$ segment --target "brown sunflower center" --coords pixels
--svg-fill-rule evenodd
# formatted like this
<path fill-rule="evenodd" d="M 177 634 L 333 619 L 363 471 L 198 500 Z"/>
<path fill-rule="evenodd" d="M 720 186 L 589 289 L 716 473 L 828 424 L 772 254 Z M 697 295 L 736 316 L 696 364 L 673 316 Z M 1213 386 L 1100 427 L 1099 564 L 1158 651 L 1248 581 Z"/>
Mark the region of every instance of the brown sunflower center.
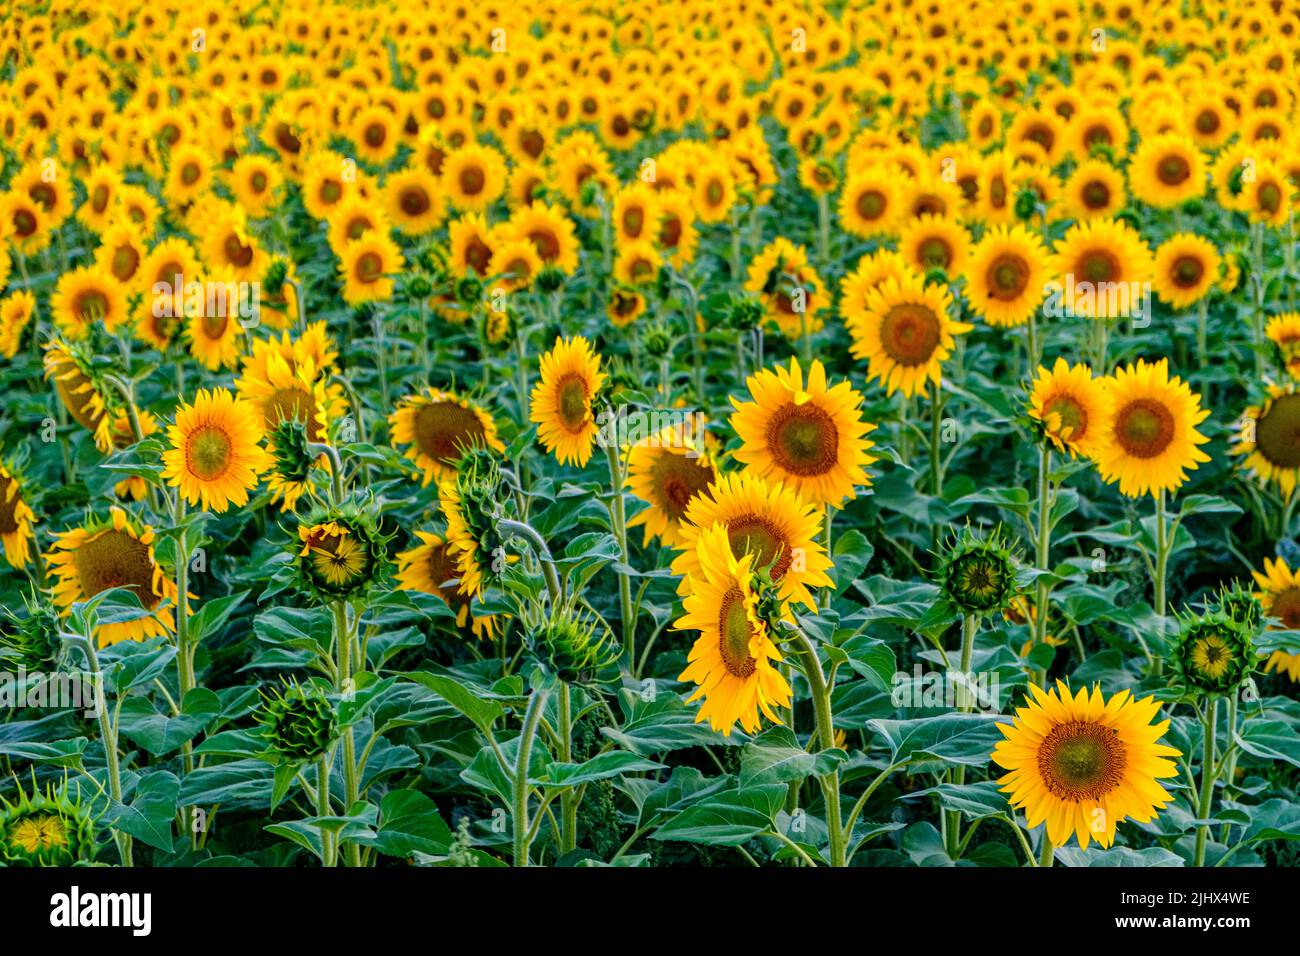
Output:
<path fill-rule="evenodd" d="M 238 267 L 246 267 L 250 265 L 253 259 L 253 249 L 241 241 L 238 236 L 231 234 L 225 240 L 223 247 L 224 253 L 229 263 Z"/>
<path fill-rule="evenodd" d="M 1176 258 L 1170 270 L 1170 277 L 1174 284 L 1181 288 L 1188 289 L 1195 288 L 1201 281 L 1206 270 L 1204 262 L 1198 257 L 1191 255 L 1184 255 Z"/>
<path fill-rule="evenodd" d="M 917 251 L 918 260 L 926 269 L 937 268 L 947 269 L 951 263 L 953 254 L 951 246 L 944 238 L 937 236 L 932 236 L 924 239 L 920 244 Z"/>
<path fill-rule="evenodd" d="M 638 207 L 631 207 L 624 211 L 622 219 L 623 229 L 625 234 L 632 237 L 637 237 L 641 234 L 644 224 L 644 210 Z"/>
<path fill-rule="evenodd" d="M 1072 395 L 1056 395 L 1044 405 L 1044 417 L 1056 415 L 1059 422 L 1059 433 L 1077 442 L 1087 430 L 1088 418 L 1086 410 Z"/>
<path fill-rule="evenodd" d="M 797 405 L 791 402 L 778 409 L 769 422 L 767 432 L 767 447 L 776 464 L 785 471 L 803 477 L 821 475 L 833 468 L 838 459 L 839 431 L 829 413 L 812 403 Z"/>
<path fill-rule="evenodd" d="M 405 189 L 401 192 L 399 203 L 403 211 L 407 216 L 414 217 L 422 216 L 430 210 L 432 204 L 427 192 L 420 186 L 412 186 Z"/>
<path fill-rule="evenodd" d="M 1109 205 L 1111 198 L 1111 193 L 1109 188 L 1105 183 L 1098 180 L 1092 180 L 1085 184 L 1081 192 L 1081 196 L 1084 206 L 1090 210 L 1104 209 Z"/>
<path fill-rule="evenodd" d="M 555 232 L 545 227 L 537 227 L 528 232 L 527 237 L 533 244 L 539 255 L 543 260 L 548 262 L 557 258 L 561 251 L 560 239 Z"/>
<path fill-rule="evenodd" d="M 1300 629 L 1300 587 L 1291 587 L 1279 593 L 1273 598 L 1271 606 L 1268 612 L 1270 616 L 1278 618 L 1287 629 Z"/>
<path fill-rule="evenodd" d="M 1077 274 L 1086 282 L 1095 283 L 1116 282 L 1121 273 L 1121 265 L 1117 257 L 1108 250 L 1100 249 L 1090 249 L 1083 253 L 1078 260 Z"/>
<path fill-rule="evenodd" d="M 1161 183 L 1168 186 L 1177 186 L 1186 181 L 1191 175 L 1191 168 L 1186 158 L 1180 155 L 1169 155 L 1162 158 L 1157 165 L 1156 174 Z"/>
<path fill-rule="evenodd" d="M 1126 749 L 1115 730 L 1096 723 L 1076 720 L 1054 726 L 1039 747 L 1037 764 L 1044 785 L 1055 796 L 1065 801 L 1097 800 L 1116 789 L 1123 780 L 1127 761 Z"/>
<path fill-rule="evenodd" d="M 752 631 L 742 592 L 738 587 L 733 587 L 723 596 L 719 611 L 719 652 L 724 665 L 732 676 L 743 679 L 752 675 L 756 669 L 756 660 L 750 655 L 749 646 Z"/>
<path fill-rule="evenodd" d="M 557 384 L 556 390 L 558 414 L 562 425 L 572 433 L 579 433 L 587 426 L 589 413 L 587 382 L 580 376 L 572 373 L 563 377 Z"/>
<path fill-rule="evenodd" d="M 356 263 L 354 271 L 358 280 L 367 283 L 377 282 L 383 275 L 383 259 L 377 252 L 366 252 L 359 257 Z"/>
<path fill-rule="evenodd" d="M 1164 451 L 1173 439 L 1174 429 L 1174 419 L 1172 413 L 1162 404 L 1152 399 L 1140 398 L 1128 402 L 1115 416 L 1114 436 L 1127 455 L 1144 459 L 1156 457 Z"/>
<path fill-rule="evenodd" d="M 109 588 L 122 587 L 133 589 L 144 608 L 152 608 L 159 600 L 153 589 L 154 566 L 148 547 L 125 531 L 110 529 L 86 540 L 77 547 L 73 559 L 82 593 L 89 598 Z"/>
<path fill-rule="evenodd" d="M 1195 124 L 1197 131 L 1206 135 L 1211 135 L 1218 131 L 1221 124 L 1220 118 L 1216 112 L 1209 109 L 1201 111 L 1196 117 Z"/>
<path fill-rule="evenodd" d="M 1300 394 L 1281 395 L 1271 403 L 1256 424 L 1256 450 L 1273 466 L 1286 469 L 1300 468 Z"/>
<path fill-rule="evenodd" d="M 127 281 L 135 274 L 140 262 L 139 252 L 130 244 L 126 244 L 115 249 L 110 261 L 110 270 L 116 279 L 123 282 Z"/>
<path fill-rule="evenodd" d="M 104 318 L 107 314 L 109 309 L 109 297 L 100 289 L 87 289 L 80 292 L 75 298 L 74 309 L 78 317 L 83 321 L 89 322 Z"/>
<path fill-rule="evenodd" d="M 186 446 L 186 457 L 188 470 L 202 480 L 209 481 L 219 478 L 231 464 L 233 447 L 230 437 L 222 428 L 208 424 L 196 430 L 189 436 Z"/>
<path fill-rule="evenodd" d="M 692 458 L 682 455 L 665 452 L 658 455 L 651 469 L 652 486 L 656 504 L 673 523 L 680 520 L 690 502 L 699 494 L 704 491 L 715 478 L 713 468 L 702 458 Z"/>
<path fill-rule="evenodd" d="M 792 564 L 791 549 L 786 535 L 770 518 L 751 513 L 731 519 L 726 524 L 732 552 L 738 557 L 748 553 L 754 556 L 752 566 L 756 568 L 770 567 L 770 573 L 773 580 L 780 580 Z"/>
<path fill-rule="evenodd" d="M 867 189 L 858 194 L 855 205 L 856 211 L 865 220 L 875 220 L 884 212 L 886 205 L 886 199 L 881 191 L 874 189 Z"/>
<path fill-rule="evenodd" d="M 372 123 L 365 128 L 364 135 L 364 139 L 368 146 L 378 149 L 384 145 L 387 139 L 387 129 L 382 123 Z"/>
<path fill-rule="evenodd" d="M 437 462 L 450 463 L 458 459 L 466 449 L 482 444 L 486 433 L 483 425 L 474 411 L 450 400 L 421 405 L 414 417 L 414 429 L 417 445 L 423 453 Z"/>
<path fill-rule="evenodd" d="M 1257 203 L 1263 212 L 1274 213 L 1280 208 L 1282 196 L 1281 191 L 1277 184 L 1272 182 L 1268 182 L 1260 185 L 1257 191 Z"/>
<path fill-rule="evenodd" d="M 343 192 L 342 184 L 334 180 L 327 180 L 320 186 L 318 194 L 320 199 L 327 204 L 333 204 L 337 202 L 341 199 Z"/>
<path fill-rule="evenodd" d="M 995 258 L 986 271 L 986 283 L 989 297 L 1002 301 L 1013 301 L 1025 293 L 1028 283 L 1030 271 L 1028 263 L 1021 256 L 1005 253 Z"/>
<path fill-rule="evenodd" d="M 486 184 L 486 177 L 484 172 L 481 168 L 470 166 L 461 170 L 458 177 L 459 186 L 462 192 L 468 196 L 474 196 L 483 191 Z"/>
<path fill-rule="evenodd" d="M 940 320 L 929 307 L 918 303 L 904 303 L 892 307 L 883 318 L 880 330 L 882 348 L 891 359 L 904 366 L 919 366 L 929 362 L 940 342 L 941 336 Z"/>

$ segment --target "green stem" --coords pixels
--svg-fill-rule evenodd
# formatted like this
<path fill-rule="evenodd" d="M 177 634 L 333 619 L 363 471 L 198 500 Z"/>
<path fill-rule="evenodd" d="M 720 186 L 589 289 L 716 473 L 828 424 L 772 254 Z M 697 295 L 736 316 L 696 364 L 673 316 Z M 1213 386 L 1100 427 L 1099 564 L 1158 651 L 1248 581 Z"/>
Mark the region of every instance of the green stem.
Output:
<path fill-rule="evenodd" d="M 943 397 L 940 385 L 936 382 L 932 386 L 932 410 L 930 444 L 930 483 L 931 493 L 936 497 L 940 497 L 942 493 L 942 483 L 940 445 L 940 439 L 943 404 Z"/>
<path fill-rule="evenodd" d="M 1161 488 L 1156 495 L 1156 540 L 1155 573 L 1153 582 L 1155 611 L 1158 616 L 1158 632 L 1163 645 L 1165 626 L 1164 618 L 1167 610 L 1166 585 L 1166 576 L 1170 545 L 1166 517 L 1165 491 Z M 1153 673 L 1158 676 L 1163 673 L 1163 656 L 1155 656 L 1152 661 Z"/>
<path fill-rule="evenodd" d="M 1197 812 L 1197 819 L 1202 820 L 1208 819 L 1211 809 L 1216 779 L 1215 768 L 1215 752 L 1218 697 L 1211 697 L 1208 702 L 1207 709 L 1203 724 L 1204 743 L 1201 774 L 1201 781 Z M 1208 823 L 1198 826 L 1195 848 L 1194 865 L 1198 867 L 1204 866 L 1209 829 Z"/>
<path fill-rule="evenodd" d="M 335 601 L 332 606 L 336 639 L 337 674 L 338 674 L 336 689 L 342 695 L 355 694 L 353 663 L 355 642 L 352 628 L 348 622 L 347 604 L 342 601 Z M 353 805 L 359 800 L 359 788 L 353 727 L 344 728 L 341 736 L 344 785 L 344 814 L 349 814 Z M 348 846 L 350 865 L 360 867 L 360 846 L 354 843 Z"/>
<path fill-rule="evenodd" d="M 978 628 L 978 617 L 967 614 L 962 619 L 962 640 L 960 662 L 961 679 L 965 681 L 970 674 L 973 656 L 974 639 Z M 946 833 L 949 856 L 955 860 L 960 856 L 964 843 L 961 838 L 962 817 L 959 810 L 946 811 L 947 817 Z M 972 689 L 963 687 L 961 696 L 958 700 L 959 710 L 964 713 L 972 710 L 974 705 Z M 951 782 L 959 787 L 965 784 L 965 766 L 956 766 L 951 773 Z"/>
<path fill-rule="evenodd" d="M 810 687 L 816 720 L 816 733 L 821 749 L 834 748 L 834 734 L 830 692 L 816 649 L 804 633 L 796 627 L 793 639 L 803 663 L 803 670 Z M 838 768 L 819 778 L 826 807 L 830 862 L 832 867 L 844 867 L 847 863 L 845 852 L 845 837 L 841 812 Z"/>
<path fill-rule="evenodd" d="M 623 479 L 617 440 L 607 442 L 605 448 L 609 468 L 611 487 L 610 513 L 623 564 L 630 568 L 630 556 L 625 514 Z M 632 603 L 630 578 L 625 571 L 618 571 L 619 589 L 624 648 L 630 667 L 635 666 L 635 621 Z"/>
<path fill-rule="evenodd" d="M 1038 481 L 1038 524 L 1036 546 L 1036 566 L 1043 572 L 1050 571 L 1051 497 L 1051 454 L 1050 445 L 1045 442 L 1041 451 Z M 1035 646 L 1044 642 L 1047 635 L 1050 595 L 1050 589 L 1047 582 L 1040 578 L 1036 587 L 1036 594 L 1031 625 Z M 1046 668 L 1034 669 L 1034 683 L 1043 688 L 1046 684 Z"/>
<path fill-rule="evenodd" d="M 529 792 L 528 777 L 531 749 L 548 694 L 546 690 L 540 689 L 531 694 L 520 735 L 513 777 L 512 791 L 513 860 L 516 867 L 529 867 L 529 839 L 528 802 Z"/>
<path fill-rule="evenodd" d="M 106 700 L 100 699 L 98 710 L 98 719 L 105 756 L 110 796 L 117 804 L 122 802 L 122 792 L 117 733 L 109 712 Z M 97 692 L 104 686 L 95 648 L 95 636 L 89 632 L 84 639 L 84 649 Z M 114 828 L 114 837 L 123 867 L 133 867 L 133 842 L 131 836 Z"/>
<path fill-rule="evenodd" d="M 327 817 L 331 814 L 330 799 L 330 770 L 328 756 L 323 753 L 319 760 L 317 795 L 317 811 L 319 816 Z M 320 828 L 320 836 L 322 844 L 323 865 L 327 868 L 332 868 L 336 865 L 337 855 L 337 847 L 334 842 L 333 835 L 323 823 Z"/>
<path fill-rule="evenodd" d="M 560 850 L 561 854 L 575 850 L 577 845 L 577 812 L 578 806 L 577 795 L 573 787 L 565 787 L 560 794 L 562 827 Z M 559 701 L 559 724 L 560 758 L 563 763 L 572 763 L 572 727 L 571 690 L 567 683 L 561 681 Z"/>
<path fill-rule="evenodd" d="M 830 559 L 832 554 L 832 523 L 835 507 L 828 503 L 826 507 L 824 519 L 824 537 L 823 544 L 827 558 Z M 827 609 L 831 606 L 832 589 L 827 587 L 822 589 L 819 595 L 819 604 L 822 609 Z"/>

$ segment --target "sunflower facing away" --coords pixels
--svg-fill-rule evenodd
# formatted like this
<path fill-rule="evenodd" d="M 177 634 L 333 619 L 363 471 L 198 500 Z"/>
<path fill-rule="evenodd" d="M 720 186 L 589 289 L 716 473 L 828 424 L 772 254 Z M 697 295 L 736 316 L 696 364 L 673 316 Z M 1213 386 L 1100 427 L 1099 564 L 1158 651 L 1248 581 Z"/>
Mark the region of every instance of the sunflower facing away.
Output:
<path fill-rule="evenodd" d="M 9 564 L 17 568 L 25 566 L 29 559 L 33 538 L 32 525 L 36 517 L 24 498 L 21 481 L 13 470 L 0 463 L 0 541 L 3 545 L 5 557 Z"/>
<path fill-rule="evenodd" d="M 1246 456 L 1244 466 L 1255 474 L 1262 483 L 1276 482 L 1284 498 L 1291 497 L 1300 478 L 1300 395 L 1294 386 L 1269 385 L 1267 401 L 1246 410 L 1242 418 L 1238 442 L 1231 447 L 1231 454 Z"/>
<path fill-rule="evenodd" d="M 191 505 L 201 502 L 203 508 L 222 514 L 232 502 L 239 507 L 248 503 L 248 491 L 257 486 L 259 474 L 274 465 L 273 457 L 260 446 L 264 432 L 262 415 L 251 403 L 224 389 L 199 390 L 193 405 L 183 403 L 177 410 L 175 423 L 168 430 L 171 447 L 163 452 L 164 476 Z"/>
<path fill-rule="evenodd" d="M 451 392 L 426 387 L 424 391 L 404 397 L 388 418 L 394 445 L 411 445 L 406 453 L 423 472 L 423 486 L 449 476 L 455 472 L 454 464 L 466 450 L 482 446 L 504 454 L 505 447 L 498 438 L 496 426 L 490 414 L 480 406 Z"/>
<path fill-rule="evenodd" d="M 695 543 L 699 573 L 688 577 L 688 592 L 683 600 L 684 614 L 675 623 L 675 629 L 699 631 L 700 635 L 688 655 L 689 664 L 678 679 L 699 685 L 687 703 L 703 699 L 695 722 L 708 720 L 713 729 L 729 736 L 737 722 L 750 734 L 760 729 L 760 712 L 775 724 L 781 722 L 774 708 L 790 705 L 791 687 L 777 667 L 783 659 L 757 612 L 760 584 L 754 571 L 755 555 L 734 556 L 726 527 L 718 524 L 703 532 Z"/>
<path fill-rule="evenodd" d="M 736 459 L 754 468 L 759 475 L 785 482 L 812 504 L 838 506 L 843 499 L 856 497 L 855 486 L 870 484 L 865 468 L 876 459 L 867 452 L 874 444 L 864 437 L 876 427 L 862 418 L 862 397 L 846 380 L 829 387 L 822 362 L 814 360 L 805 379 L 797 359 L 791 358 L 789 368 L 763 369 L 748 378 L 747 385 L 753 401 L 742 402 L 731 398 L 735 410 L 729 421 L 743 444 L 734 454 Z"/>
<path fill-rule="evenodd" d="M 605 383 L 606 377 L 600 370 L 601 360 L 585 337 L 577 336 L 570 339 L 557 338 L 554 347 L 541 358 L 541 381 L 534 386 L 531 396 L 530 420 L 538 425 L 538 436 L 548 452 L 553 452 L 560 464 L 574 463 L 584 468 L 591 457 L 594 444 L 599 430 L 592 413 L 592 402 Z"/>
<path fill-rule="evenodd" d="M 493 617 L 473 615 L 471 622 L 470 599 L 459 592 L 456 583 L 461 574 L 452 551 L 443 538 L 435 534 L 417 531 L 418 545 L 396 555 L 398 566 L 396 581 L 400 589 L 433 595 L 442 599 L 455 613 L 457 626 L 462 628 L 470 621 L 474 637 L 493 639 L 495 630 Z"/>
<path fill-rule="evenodd" d="M 46 343 L 44 357 L 44 377 L 51 380 L 61 403 L 73 419 L 92 433 L 97 447 L 101 452 L 106 453 L 112 448 L 111 426 L 113 418 L 111 404 L 91 364 L 91 359 L 81 344 L 66 342 L 56 338 Z"/>
<path fill-rule="evenodd" d="M 1253 577 L 1262 590 L 1256 594 L 1266 616 L 1278 619 L 1278 627 L 1288 630 L 1300 630 L 1300 578 L 1282 558 L 1272 559 L 1264 558 L 1264 572 L 1252 571 Z M 1264 670 L 1286 673 L 1293 682 L 1300 683 L 1300 653 L 1292 654 L 1276 649 L 1270 656 Z"/>
<path fill-rule="evenodd" d="M 658 537 L 663 544 L 676 546 L 686 542 L 680 525 L 690 506 L 717 477 L 712 457 L 697 439 L 692 427 L 672 424 L 628 449 L 626 487 L 649 506 L 628 520 L 628 527 L 644 526 L 644 542 L 648 545 L 652 537 Z"/>
<path fill-rule="evenodd" d="M 1024 810 L 1030 829 L 1046 822 L 1046 833 L 1055 846 L 1063 846 L 1073 833 L 1084 850 L 1092 840 L 1105 848 L 1113 844 L 1117 824 L 1129 818 L 1145 824 L 1173 800 L 1158 780 L 1177 775 L 1178 749 L 1157 743 L 1169 726 L 1169 720 L 1151 724 L 1161 705 L 1152 697 L 1134 701 L 1127 689 L 1106 700 L 1098 687 L 1074 694 L 1060 681 L 1052 692 L 1030 685 L 1034 699 L 1017 709 L 1013 724 L 997 724 L 1005 739 L 997 744 L 991 755 L 994 762 L 1009 772 L 999 780 L 1013 807 Z"/>
<path fill-rule="evenodd" d="M 1031 418 L 1042 423 L 1045 435 L 1059 451 L 1091 458 L 1097 453 L 1112 404 L 1103 379 L 1094 377 L 1089 367 L 1081 363 L 1072 366 L 1059 356 L 1050 372 L 1041 366 L 1031 389 L 1028 413 Z"/>
<path fill-rule="evenodd" d="M 908 396 L 916 395 L 929 382 L 940 383 L 943 364 L 955 345 L 955 336 L 970 331 L 973 326 L 949 319 L 948 310 L 953 298 L 947 288 L 940 284 L 927 284 L 912 272 L 884 280 L 868 294 L 866 307 L 861 313 L 850 316 L 846 324 L 853 340 L 850 351 L 855 357 L 868 359 L 868 377 L 882 381 L 890 395 L 899 390 Z"/>
<path fill-rule="evenodd" d="M 1118 369 L 1105 384 L 1114 409 L 1106 424 L 1096 458 L 1101 475 L 1108 482 L 1118 481 L 1121 493 L 1129 497 L 1176 491 L 1187 478 L 1186 472 L 1211 459 L 1197 447 L 1209 441 L 1195 429 L 1210 413 L 1200 407 L 1200 398 L 1178 377 L 1169 378 L 1167 358 L 1150 365 L 1140 358 L 1137 364 Z"/>
<path fill-rule="evenodd" d="M 107 589 L 121 587 L 132 589 L 143 607 L 153 614 L 132 620 L 100 624 L 97 630 L 97 639 L 105 646 L 126 640 L 146 640 L 172 631 L 175 625 L 173 611 L 165 602 L 174 602 L 177 593 L 175 584 L 155 559 L 153 544 L 155 537 L 152 528 L 139 524 L 122 509 L 113 507 L 109 519 L 91 519 L 81 526 L 57 535 L 45 560 L 56 580 L 52 590 L 54 603 L 66 614 L 74 604 L 86 600 Z"/>

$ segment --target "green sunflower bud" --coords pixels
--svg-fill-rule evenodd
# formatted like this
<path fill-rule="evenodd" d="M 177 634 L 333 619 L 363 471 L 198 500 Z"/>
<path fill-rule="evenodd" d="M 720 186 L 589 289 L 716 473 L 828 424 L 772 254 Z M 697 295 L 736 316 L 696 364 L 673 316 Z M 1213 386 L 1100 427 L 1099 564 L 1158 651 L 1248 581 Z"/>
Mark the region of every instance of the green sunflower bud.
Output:
<path fill-rule="evenodd" d="M 1023 221 L 1031 220 L 1038 210 L 1038 195 L 1030 189 L 1022 189 L 1017 194 L 1014 204 L 1014 212 L 1017 218 Z"/>
<path fill-rule="evenodd" d="M 431 296 L 433 291 L 433 282 L 427 274 L 422 271 L 407 275 L 405 283 L 405 293 L 408 298 L 415 301 L 425 300 Z"/>
<path fill-rule="evenodd" d="M 756 298 L 748 296 L 736 296 L 731 301 L 727 314 L 727 324 L 732 328 L 744 331 L 752 330 L 762 324 L 765 314 L 763 303 Z"/>
<path fill-rule="evenodd" d="M 273 751 L 286 762 L 303 762 L 316 759 L 326 752 L 339 735 L 338 719 L 335 709 L 325 695 L 313 685 L 304 686 L 287 682 L 282 687 L 263 693 L 263 700 L 258 712 L 264 736 Z"/>
<path fill-rule="evenodd" d="M 610 631 L 595 618 L 587 613 L 567 608 L 545 619 L 529 636 L 530 647 L 540 666 L 548 673 L 567 684 L 587 684 L 596 680 L 599 673 L 617 662 L 620 651 Z"/>
<path fill-rule="evenodd" d="M 66 791 L 56 792 L 50 789 L 43 793 L 34 788 L 29 796 L 20 788 L 17 803 L 10 803 L 0 798 L 0 860 L 10 866 L 27 867 L 68 866 L 92 862 L 95 854 L 95 820 L 88 808 L 81 804 L 80 794 L 74 801 Z"/>
<path fill-rule="evenodd" d="M 58 616 L 52 609 L 32 596 L 24 598 L 26 606 L 26 615 L 20 616 L 12 611 L 6 611 L 8 621 L 0 627 L 0 662 L 29 671 L 52 669 L 56 667 L 62 654 L 62 642 L 59 631 Z"/>
<path fill-rule="evenodd" d="M 264 294 L 272 299 L 279 298 L 283 292 L 283 288 L 288 276 L 288 262 L 281 258 L 275 258 L 268 266 L 262 280 Z"/>
<path fill-rule="evenodd" d="M 1208 694 L 1232 693 L 1254 668 L 1255 658 L 1252 635 L 1245 625 L 1235 620 L 1224 611 L 1214 611 L 1185 621 L 1171 653 L 1172 667 L 1175 679 L 1188 690 Z"/>
<path fill-rule="evenodd" d="M 671 349 L 673 341 L 670 330 L 659 322 L 646 328 L 642 336 L 642 344 L 648 354 L 653 357 L 659 358 L 668 354 Z"/>
<path fill-rule="evenodd" d="M 386 546 L 391 536 L 380 533 L 373 503 L 367 499 L 352 498 L 337 505 L 319 505 L 299 523 L 297 544 L 294 557 L 294 568 L 299 589 L 323 602 L 339 599 L 361 600 L 386 578 L 389 568 Z"/>
<path fill-rule="evenodd" d="M 456 281 L 454 288 L 454 294 L 457 301 L 462 307 L 469 308 L 475 307 L 483 301 L 484 287 L 482 280 L 471 274 L 467 274 Z"/>
<path fill-rule="evenodd" d="M 567 281 L 567 277 L 562 270 L 549 266 L 544 268 L 537 274 L 534 284 L 537 290 L 544 294 L 550 294 L 559 291 Z"/>
<path fill-rule="evenodd" d="M 961 535 L 950 542 L 940 560 L 938 577 L 942 590 L 949 601 L 965 614 L 979 615 L 997 612 L 1009 606 L 1017 592 L 1016 577 L 1018 562 L 1016 555 L 1002 540 L 1000 527 L 986 537 L 979 537 L 968 528 Z"/>
<path fill-rule="evenodd" d="M 314 457 L 310 452 L 308 435 L 305 425 L 295 418 L 287 418 L 279 422 L 271 432 L 269 439 L 269 445 L 273 451 L 275 459 L 275 471 L 284 481 L 300 483 L 308 480 Z"/>

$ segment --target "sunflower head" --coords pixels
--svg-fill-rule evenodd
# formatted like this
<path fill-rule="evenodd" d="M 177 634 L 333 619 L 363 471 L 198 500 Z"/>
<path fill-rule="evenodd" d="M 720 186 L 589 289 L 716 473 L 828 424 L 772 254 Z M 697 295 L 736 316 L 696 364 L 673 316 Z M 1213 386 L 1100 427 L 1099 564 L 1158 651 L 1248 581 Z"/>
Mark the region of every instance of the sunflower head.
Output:
<path fill-rule="evenodd" d="M 309 449 L 309 439 L 306 425 L 297 418 L 284 418 L 269 433 L 268 448 L 274 456 L 274 471 L 283 481 L 295 483 L 304 483 L 308 481 L 314 458 Z"/>
<path fill-rule="evenodd" d="M 979 615 L 997 612 L 1009 606 L 1018 591 L 1016 582 L 1018 559 L 1014 552 L 1002 539 L 1002 533 L 1000 527 L 983 537 L 968 528 L 949 542 L 940 556 L 938 579 L 944 594 L 950 602 L 964 614 Z"/>
<path fill-rule="evenodd" d="M 55 668 L 62 653 L 62 642 L 59 631 L 58 614 L 34 595 L 24 597 L 25 608 L 22 614 L 6 608 L 6 621 L 0 624 L 0 660 L 30 671 Z"/>
<path fill-rule="evenodd" d="M 1251 630 L 1224 611 L 1218 609 L 1185 621 L 1171 653 L 1174 675 L 1182 686 L 1193 693 L 1212 694 L 1231 693 L 1254 669 L 1255 655 Z"/>
<path fill-rule="evenodd" d="M 530 630 L 527 641 L 538 662 L 547 673 L 566 684 L 588 684 L 598 679 L 599 674 L 616 663 L 619 657 L 619 648 L 609 628 L 588 612 L 566 607 L 555 613 L 548 614 L 537 627 Z"/>
<path fill-rule="evenodd" d="M 301 521 L 298 528 L 298 547 L 294 562 L 299 589 L 323 602 L 338 599 L 361 600 L 386 577 L 389 565 L 386 555 L 386 545 L 391 536 L 380 532 L 372 501 L 353 497 L 337 505 L 320 505 Z"/>
<path fill-rule="evenodd" d="M 50 788 L 43 792 L 35 788 L 28 794 L 20 788 L 17 801 L 12 803 L 0 798 L 0 861 L 9 866 L 28 867 L 68 866 L 89 863 L 95 856 L 95 818 L 88 807 L 82 804 L 79 793 L 75 798 L 65 790 L 57 792 Z"/>
<path fill-rule="evenodd" d="M 340 734 L 336 710 L 326 696 L 313 683 L 304 687 L 296 682 L 284 682 L 282 686 L 269 692 L 264 691 L 258 713 L 264 736 L 273 752 L 286 763 L 307 762 L 323 755 Z"/>

